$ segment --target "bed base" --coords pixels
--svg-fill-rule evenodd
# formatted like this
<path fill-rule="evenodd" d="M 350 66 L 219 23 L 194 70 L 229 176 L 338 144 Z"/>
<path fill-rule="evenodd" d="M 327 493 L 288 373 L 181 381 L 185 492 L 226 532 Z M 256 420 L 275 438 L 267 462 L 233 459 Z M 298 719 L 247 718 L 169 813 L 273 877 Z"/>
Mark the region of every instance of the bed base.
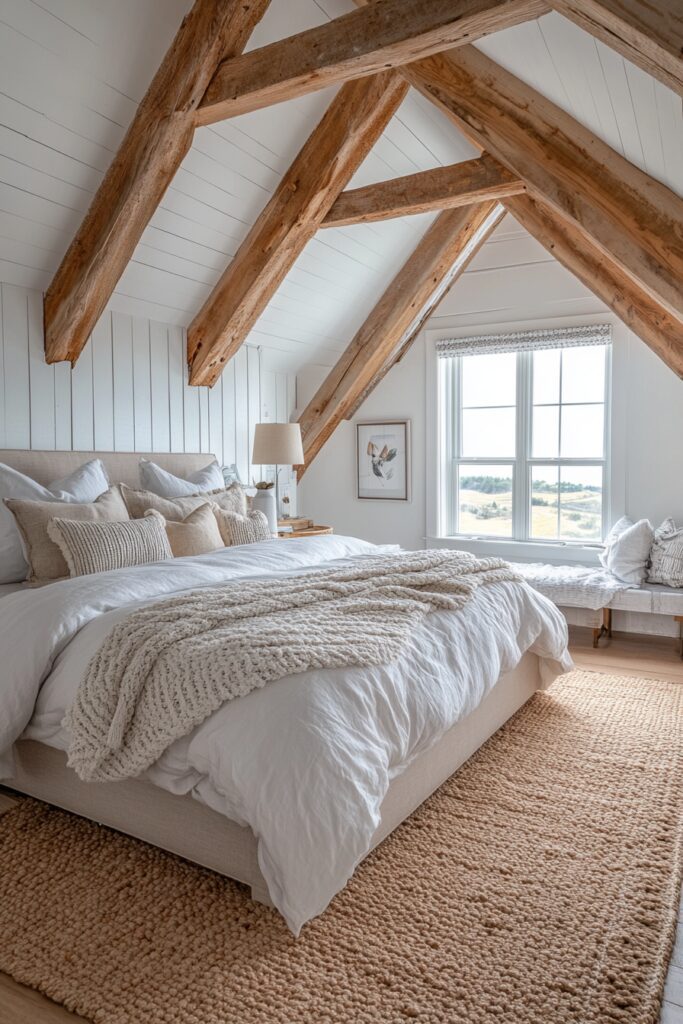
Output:
<path fill-rule="evenodd" d="M 23 740 L 15 744 L 16 774 L 6 785 L 13 789 L 145 841 L 249 886 L 254 900 L 270 905 L 268 890 L 258 862 L 256 837 L 250 828 L 240 826 L 188 795 L 179 797 L 140 779 L 108 783 L 83 783 L 67 765 L 65 753 L 35 741 Z M 538 657 L 526 653 L 514 671 L 502 675 L 490 693 L 472 713 L 454 725 L 432 748 L 415 759 L 402 774 L 393 779 L 381 807 L 381 820 L 371 843 L 373 849 L 404 820 L 521 707 L 541 685 Z"/>

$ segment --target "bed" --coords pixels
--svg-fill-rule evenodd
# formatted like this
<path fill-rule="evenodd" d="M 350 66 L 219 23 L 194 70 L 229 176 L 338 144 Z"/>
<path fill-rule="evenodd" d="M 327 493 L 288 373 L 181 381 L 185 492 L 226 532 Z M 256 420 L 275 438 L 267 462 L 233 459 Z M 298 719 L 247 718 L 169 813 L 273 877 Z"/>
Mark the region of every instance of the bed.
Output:
<path fill-rule="evenodd" d="M 399 664 L 373 669 L 324 669 L 282 679 L 223 707 L 177 744 L 143 778 L 103 783 L 81 781 L 67 764 L 68 737 L 61 721 L 86 664 L 113 626 L 134 607 L 177 592 L 240 579 L 307 572 L 316 567 L 344 565 L 382 549 L 353 538 L 330 536 L 299 540 L 275 540 L 207 555 L 58 583 L 36 590 L 8 588 L 0 596 L 0 654 L 4 667 L 0 701 L 28 702 L 27 724 L 0 762 L 2 784 L 159 846 L 250 886 L 253 899 L 276 905 L 295 934 L 330 902 L 365 856 L 388 835 L 539 689 L 572 666 L 566 648 L 566 624 L 552 604 L 522 583 L 498 583 L 477 594 L 461 612 L 431 614 Z M 95 455 L 104 461 L 111 480 L 137 487 L 139 454 L 0 451 L 0 460 L 42 483 L 67 473 Z M 156 453 L 147 457 L 179 476 L 207 464 L 210 455 Z M 22 630 L 29 644 L 17 642 Z"/>

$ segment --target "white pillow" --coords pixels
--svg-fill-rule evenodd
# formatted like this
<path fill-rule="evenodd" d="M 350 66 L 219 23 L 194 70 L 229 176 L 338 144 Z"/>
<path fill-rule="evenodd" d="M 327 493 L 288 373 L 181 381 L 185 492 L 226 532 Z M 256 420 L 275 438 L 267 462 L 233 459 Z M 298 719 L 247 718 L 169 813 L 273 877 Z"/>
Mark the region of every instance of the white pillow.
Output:
<path fill-rule="evenodd" d="M 141 486 L 161 497 L 171 499 L 224 488 L 225 484 L 222 472 L 218 462 L 214 461 L 205 467 L 191 474 L 186 478 L 178 477 L 166 471 L 152 461 L 140 459 L 139 470 Z"/>
<path fill-rule="evenodd" d="M 604 551 L 600 555 L 601 564 L 622 581 L 636 585 L 640 585 L 646 580 L 650 551 L 654 537 L 654 532 L 649 521 L 644 518 L 635 523 L 625 515 L 612 528 L 606 539 Z"/>
<path fill-rule="evenodd" d="M 23 543 L 13 515 L 4 504 L 5 498 L 42 501 L 55 501 L 75 503 L 91 503 L 109 488 L 109 480 L 103 463 L 97 458 L 82 465 L 71 474 L 45 487 L 6 464 L 0 463 L 0 584 L 20 582 L 27 578 L 29 568 L 23 552 Z"/>

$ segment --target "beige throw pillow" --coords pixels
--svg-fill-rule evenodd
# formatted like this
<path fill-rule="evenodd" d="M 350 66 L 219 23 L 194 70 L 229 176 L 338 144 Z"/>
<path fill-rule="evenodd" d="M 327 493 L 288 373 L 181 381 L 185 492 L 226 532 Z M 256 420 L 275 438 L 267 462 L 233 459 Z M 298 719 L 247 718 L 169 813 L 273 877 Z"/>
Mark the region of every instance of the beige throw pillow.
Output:
<path fill-rule="evenodd" d="M 205 504 L 191 512 L 182 522 L 167 520 L 157 511 L 153 509 L 147 510 L 146 517 L 154 520 L 163 525 L 174 557 L 197 556 L 225 547 L 217 520 L 211 505 Z"/>
<path fill-rule="evenodd" d="M 54 518 L 47 523 L 47 531 L 49 536 L 59 548 L 66 562 L 71 578 L 161 561 L 173 557 L 163 523 L 155 519 L 116 521 L 109 522 L 83 521 Z"/>
<path fill-rule="evenodd" d="M 172 499 L 159 496 L 148 490 L 135 490 L 121 483 L 121 490 L 131 518 L 142 518 L 150 508 L 157 511 L 168 521 L 182 521 L 195 509 L 207 502 L 212 502 L 230 511 L 246 514 L 247 502 L 245 492 L 239 483 L 235 482 L 225 489 Z"/>
<path fill-rule="evenodd" d="M 221 509 L 216 509 L 215 513 L 223 540 L 226 546 L 243 545 L 272 539 L 266 515 L 259 511 L 251 511 L 245 516 Z"/>
<path fill-rule="evenodd" d="M 23 539 L 26 557 L 29 564 L 29 584 L 38 585 L 69 576 L 69 569 L 60 548 L 48 535 L 47 527 L 50 520 L 56 518 L 83 521 L 103 521 L 112 522 L 129 520 L 129 515 L 119 488 L 115 486 L 103 494 L 93 502 L 85 504 L 15 499 L 5 499 L 5 504 L 13 514 Z"/>
<path fill-rule="evenodd" d="M 204 499 L 214 503 L 224 510 L 237 513 L 243 516 L 247 514 L 247 497 L 241 484 L 235 481 L 229 487 L 208 492 L 203 494 Z"/>
<path fill-rule="evenodd" d="M 199 495 L 170 499 L 161 497 L 150 491 L 133 489 L 124 484 L 120 484 L 121 491 L 131 518 L 142 519 L 150 509 L 160 513 L 166 521 L 183 521 L 191 512 L 214 499 Z"/>

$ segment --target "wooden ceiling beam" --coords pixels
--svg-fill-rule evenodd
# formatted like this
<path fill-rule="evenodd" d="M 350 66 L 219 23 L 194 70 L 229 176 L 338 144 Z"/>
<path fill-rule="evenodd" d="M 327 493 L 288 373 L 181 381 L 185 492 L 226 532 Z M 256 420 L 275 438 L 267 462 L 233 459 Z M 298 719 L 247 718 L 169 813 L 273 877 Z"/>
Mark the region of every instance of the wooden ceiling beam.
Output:
<path fill-rule="evenodd" d="M 321 227 L 334 227 L 379 221 L 391 218 L 458 207 L 519 194 L 525 191 L 525 184 L 506 168 L 485 153 L 482 157 L 447 166 L 413 174 L 364 187 L 342 192 L 323 221 Z"/>
<path fill-rule="evenodd" d="M 599 298 L 681 378 L 683 378 L 683 324 L 657 303 L 616 264 L 606 258 L 599 248 L 593 244 L 569 221 L 562 217 L 551 207 L 540 203 L 528 196 L 517 196 L 505 200 L 505 206 L 526 230 L 534 237 L 568 270 Z"/>
<path fill-rule="evenodd" d="M 390 70 L 378 75 L 349 82 L 342 87 L 318 125 L 301 150 L 188 330 L 188 360 L 190 364 L 190 384 L 211 386 L 219 377 L 226 363 L 239 349 L 267 304 L 325 217 L 332 204 L 370 151 L 406 95 L 408 85 L 397 72 Z"/>
<path fill-rule="evenodd" d="M 242 52 L 252 31 L 268 7 L 269 0 L 198 0 L 185 18 L 136 113 L 128 131 L 50 285 L 44 299 L 45 351 L 48 363 L 68 359 L 74 364 L 111 296 L 143 232 L 192 142 L 195 112 L 221 60 Z"/>
<path fill-rule="evenodd" d="M 670 88 L 683 96 L 683 5 L 679 0 L 581 0 L 550 0 L 556 10 Z"/>
<path fill-rule="evenodd" d="M 300 416 L 305 463 L 298 471 L 300 478 L 342 420 L 351 416 L 397 360 L 403 356 L 433 312 L 504 215 L 504 208 L 494 200 L 470 207 L 448 210 L 440 214 L 375 306 L 369 316 Z"/>
<path fill-rule="evenodd" d="M 209 124 L 359 77 L 373 74 L 476 39 L 491 33 L 537 17 L 548 9 L 546 0 L 378 0 L 370 6 L 224 62 L 219 67 L 196 114 L 198 124 Z"/>
<path fill-rule="evenodd" d="M 401 73 L 455 122 L 468 138 L 508 167 L 526 183 L 528 193 L 570 219 L 598 248 L 658 302 L 679 318 L 683 316 L 683 199 L 622 157 L 572 117 L 473 47 L 463 47 L 401 68 Z"/>

